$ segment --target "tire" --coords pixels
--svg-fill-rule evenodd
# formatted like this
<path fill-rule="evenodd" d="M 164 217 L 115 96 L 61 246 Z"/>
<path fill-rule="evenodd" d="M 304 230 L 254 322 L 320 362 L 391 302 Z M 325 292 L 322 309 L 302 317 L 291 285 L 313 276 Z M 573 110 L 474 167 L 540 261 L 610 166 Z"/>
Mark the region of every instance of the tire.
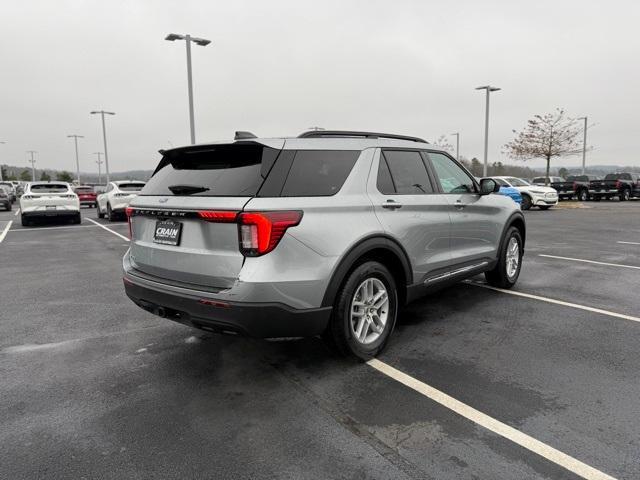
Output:
<path fill-rule="evenodd" d="M 394 328 L 397 316 L 398 306 L 398 297 L 396 283 L 390 271 L 381 263 L 374 261 L 366 261 L 355 268 L 346 279 L 338 293 L 334 306 L 333 314 L 328 327 L 328 336 L 338 348 L 342 354 L 354 356 L 362 360 L 367 360 L 379 354 L 384 348 Z M 366 301 L 360 306 L 353 303 L 362 303 L 363 295 L 367 295 L 369 291 L 373 292 L 371 300 L 385 290 L 387 297 L 386 302 L 377 309 L 367 307 Z M 372 315 L 363 312 L 377 312 Z M 359 333 L 363 339 L 357 338 Z M 355 316 L 355 312 L 362 315 Z M 373 320 L 378 317 L 378 321 Z"/>
<path fill-rule="evenodd" d="M 110 204 L 107 204 L 107 211 L 106 215 L 109 222 L 111 222 L 115 221 L 115 215 L 111 208 Z"/>
<path fill-rule="evenodd" d="M 539 206 L 539 209 L 542 210 L 547 210 L 552 207 L 549 205 L 544 206 L 543 204 L 543 206 Z"/>
<path fill-rule="evenodd" d="M 485 272 L 486 282 L 495 287 L 506 289 L 512 288 L 516 283 L 520 273 L 522 264 L 523 248 L 522 238 L 519 230 L 515 227 L 510 227 L 506 233 L 501 249 L 497 265 L 490 271 Z M 517 244 L 517 257 L 512 257 L 514 253 L 513 247 L 514 243 Z M 513 260 L 517 258 L 517 263 L 514 269 Z"/>
<path fill-rule="evenodd" d="M 619 197 L 619 201 L 629 201 L 630 199 L 630 190 L 626 188 L 625 187 Z"/>
<path fill-rule="evenodd" d="M 12 204 L 10 203 L 9 202 L 6 208 L 6 211 L 12 211 Z"/>
<path fill-rule="evenodd" d="M 99 204 L 96 203 L 96 209 L 97 217 L 98 219 L 102 219 L 104 218 L 104 214 L 101 209 L 99 205 Z"/>
<path fill-rule="evenodd" d="M 31 225 L 31 221 L 26 218 L 25 217 L 21 215 L 21 222 L 22 226 L 29 226 Z"/>
<path fill-rule="evenodd" d="M 526 194 L 522 195 L 522 201 L 521 206 L 522 210 L 528 210 L 531 208 L 532 204 L 531 198 L 527 195 Z"/>
<path fill-rule="evenodd" d="M 74 224 L 80 224 L 81 222 L 81 214 L 79 213 L 78 212 L 77 216 L 73 217 L 72 222 Z"/>
<path fill-rule="evenodd" d="M 588 193 L 586 190 L 582 189 L 578 192 L 577 196 L 577 200 L 583 202 L 588 200 Z"/>

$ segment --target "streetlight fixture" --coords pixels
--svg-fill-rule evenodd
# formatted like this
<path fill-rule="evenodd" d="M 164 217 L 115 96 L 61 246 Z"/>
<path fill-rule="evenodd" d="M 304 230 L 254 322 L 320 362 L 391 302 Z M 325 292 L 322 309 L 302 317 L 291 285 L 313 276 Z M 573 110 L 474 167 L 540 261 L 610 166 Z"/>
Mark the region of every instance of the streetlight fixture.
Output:
<path fill-rule="evenodd" d="M 582 163 L 582 175 L 585 175 L 586 155 L 587 133 L 587 126 L 588 118 L 589 117 L 586 116 L 582 117 L 578 117 L 577 120 L 584 120 L 583 144 Z"/>
<path fill-rule="evenodd" d="M 31 163 L 32 167 L 32 181 L 34 182 L 36 181 L 35 174 L 35 164 L 36 160 L 34 158 L 34 154 L 38 152 L 34 151 L 27 151 L 27 153 L 29 153 L 31 157 L 28 161 Z"/>
<path fill-rule="evenodd" d="M 102 152 L 92 152 L 99 157 L 98 158 L 96 161 L 97 166 L 98 164 L 98 182 L 101 186 L 101 164 L 104 163 L 101 159 Z"/>
<path fill-rule="evenodd" d="M 200 46 L 206 46 L 211 43 L 211 41 L 203 38 L 193 37 L 189 34 L 183 35 L 171 33 L 164 38 L 168 41 L 185 40 L 186 44 L 187 69 L 188 85 L 189 116 L 190 120 L 190 129 L 191 145 L 195 144 L 195 134 L 194 115 L 193 96 L 192 74 L 191 55 L 191 44 L 192 42 Z"/>
<path fill-rule="evenodd" d="M 77 173 L 77 180 L 79 186 L 81 184 L 80 173 L 79 161 L 78 150 L 78 141 L 77 143 L 78 138 L 83 138 L 85 137 L 79 135 L 73 134 L 75 135 L 67 135 L 67 138 L 74 138 L 75 148 L 76 161 Z"/>
<path fill-rule="evenodd" d="M 458 132 L 457 132 L 450 134 L 456 136 L 456 160 L 460 161 L 459 154 L 459 145 L 460 133 Z"/>
<path fill-rule="evenodd" d="M 486 177 L 488 168 L 488 142 L 489 122 L 489 118 L 490 92 L 493 92 L 501 90 L 501 88 L 488 85 L 484 86 L 476 87 L 476 90 L 485 90 L 486 92 L 485 124 L 484 154 L 483 176 Z"/>
<path fill-rule="evenodd" d="M 3 181 L 3 177 L 1 164 L 0 166 L 0 181 Z M 4 141 L 0 141 L 0 144 L 6 144 L 6 142 Z"/>
<path fill-rule="evenodd" d="M 105 161 L 106 177 L 107 183 L 109 183 L 110 179 L 108 156 L 107 142 L 105 120 L 105 115 L 115 115 L 115 113 L 102 110 L 98 111 L 91 111 L 90 114 L 100 114 L 102 119 L 103 140 Z"/>

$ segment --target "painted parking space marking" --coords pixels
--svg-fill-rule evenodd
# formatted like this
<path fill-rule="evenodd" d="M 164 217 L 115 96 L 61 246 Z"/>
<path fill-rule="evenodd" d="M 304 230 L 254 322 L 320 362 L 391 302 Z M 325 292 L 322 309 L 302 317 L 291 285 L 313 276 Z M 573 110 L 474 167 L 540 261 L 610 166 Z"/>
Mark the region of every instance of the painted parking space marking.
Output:
<path fill-rule="evenodd" d="M 635 245 L 640 245 L 640 242 L 622 241 L 617 241 L 616 243 L 620 244 Z"/>
<path fill-rule="evenodd" d="M 608 316 L 636 322 L 640 322 L 640 317 L 633 316 L 610 311 L 593 307 L 573 303 L 551 298 L 535 295 L 517 291 L 503 289 L 495 287 L 482 283 L 471 281 L 465 281 L 466 284 L 488 289 L 507 294 L 535 300 L 573 308 L 600 314 Z"/>
<path fill-rule="evenodd" d="M 2 243 L 2 242 L 6 236 L 13 222 L 12 220 L 10 221 L 9 221 L 0 234 L 0 243 Z"/>
<path fill-rule="evenodd" d="M 494 418 L 489 416 L 429 385 L 408 375 L 375 358 L 368 361 L 367 364 L 381 373 L 430 399 L 461 416 L 546 459 L 585 479 L 594 480 L 615 480 L 613 477 L 518 430 Z"/>
<path fill-rule="evenodd" d="M 9 230 L 12 232 L 29 232 L 33 231 L 52 230 L 72 229 L 95 228 L 95 225 L 83 225 L 79 226 L 71 226 L 51 227 L 47 227 L 25 228 L 16 228 Z"/>
<path fill-rule="evenodd" d="M 92 219 L 87 218 L 87 220 L 91 222 L 97 226 L 111 233 L 128 242 L 129 242 L 129 238 L 107 227 Z"/>
<path fill-rule="evenodd" d="M 20 211 L 19 207 L 14 214 L 14 216 L 18 216 L 20 212 Z"/>
<path fill-rule="evenodd" d="M 542 254 L 538 254 L 538 256 L 548 258 L 559 259 L 563 260 L 579 262 L 595 264 L 607 266 L 610 266 L 624 268 L 636 269 L 640 270 L 640 266 L 636 266 L 620 264 L 603 262 L 583 259 L 568 257 L 559 256 Z"/>

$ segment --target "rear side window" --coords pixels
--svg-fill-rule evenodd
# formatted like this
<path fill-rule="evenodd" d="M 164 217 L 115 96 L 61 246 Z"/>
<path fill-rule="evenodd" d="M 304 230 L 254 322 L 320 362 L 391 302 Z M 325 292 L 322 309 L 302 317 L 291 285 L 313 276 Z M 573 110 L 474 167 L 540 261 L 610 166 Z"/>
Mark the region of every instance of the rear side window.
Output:
<path fill-rule="evenodd" d="M 260 144 L 227 144 L 181 149 L 167 152 L 158 166 L 154 174 L 142 190 L 141 195 L 214 196 L 252 196 L 256 194 L 279 152 L 279 150 L 266 147 Z"/>
<path fill-rule="evenodd" d="M 36 184 L 30 186 L 30 191 L 34 193 L 63 193 L 69 191 L 69 187 L 64 184 Z"/>
<path fill-rule="evenodd" d="M 306 196 L 331 196 L 339 191 L 347 178 L 360 154 L 360 151 L 298 150 L 294 157 L 282 190 L 281 196 L 285 197 Z"/>
<path fill-rule="evenodd" d="M 419 152 L 415 151 L 385 150 L 381 153 L 378 182 L 380 193 L 390 194 L 394 193 L 399 194 L 418 194 L 433 193 L 433 189 L 422 157 Z M 390 174 L 391 186 L 385 178 L 380 178 L 381 173 L 384 177 L 385 171 L 385 164 Z M 381 182 L 386 183 L 385 190 L 380 189 Z"/>

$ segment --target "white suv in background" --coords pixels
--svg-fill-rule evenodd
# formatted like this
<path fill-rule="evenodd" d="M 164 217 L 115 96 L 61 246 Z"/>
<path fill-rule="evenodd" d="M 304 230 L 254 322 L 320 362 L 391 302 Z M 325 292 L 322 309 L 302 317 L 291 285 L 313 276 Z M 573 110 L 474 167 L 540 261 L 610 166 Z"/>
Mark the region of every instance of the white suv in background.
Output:
<path fill-rule="evenodd" d="M 542 210 L 546 210 L 553 206 L 557 205 L 558 201 L 558 192 L 553 188 L 540 185 L 533 185 L 522 179 L 514 177 L 502 176 L 496 177 L 489 177 L 496 181 L 501 186 L 512 187 L 517 189 L 521 194 L 522 198 L 522 202 L 521 206 L 522 210 L 528 210 L 533 206 L 537 206 Z"/>
<path fill-rule="evenodd" d="M 27 226 L 32 224 L 33 220 L 47 218 L 67 218 L 77 224 L 81 223 L 80 207 L 79 198 L 73 191 L 69 183 L 63 182 L 32 182 L 25 187 L 25 191 L 20 200 L 20 205 L 21 221 L 23 226 Z"/>
<path fill-rule="evenodd" d="M 124 181 L 115 181 L 108 184 L 105 192 L 97 196 L 97 212 L 98 218 L 102 218 L 107 217 L 109 221 L 115 220 L 116 216 L 124 216 L 126 207 L 128 206 L 130 201 L 134 199 L 145 185 L 145 182 L 130 180 Z"/>

